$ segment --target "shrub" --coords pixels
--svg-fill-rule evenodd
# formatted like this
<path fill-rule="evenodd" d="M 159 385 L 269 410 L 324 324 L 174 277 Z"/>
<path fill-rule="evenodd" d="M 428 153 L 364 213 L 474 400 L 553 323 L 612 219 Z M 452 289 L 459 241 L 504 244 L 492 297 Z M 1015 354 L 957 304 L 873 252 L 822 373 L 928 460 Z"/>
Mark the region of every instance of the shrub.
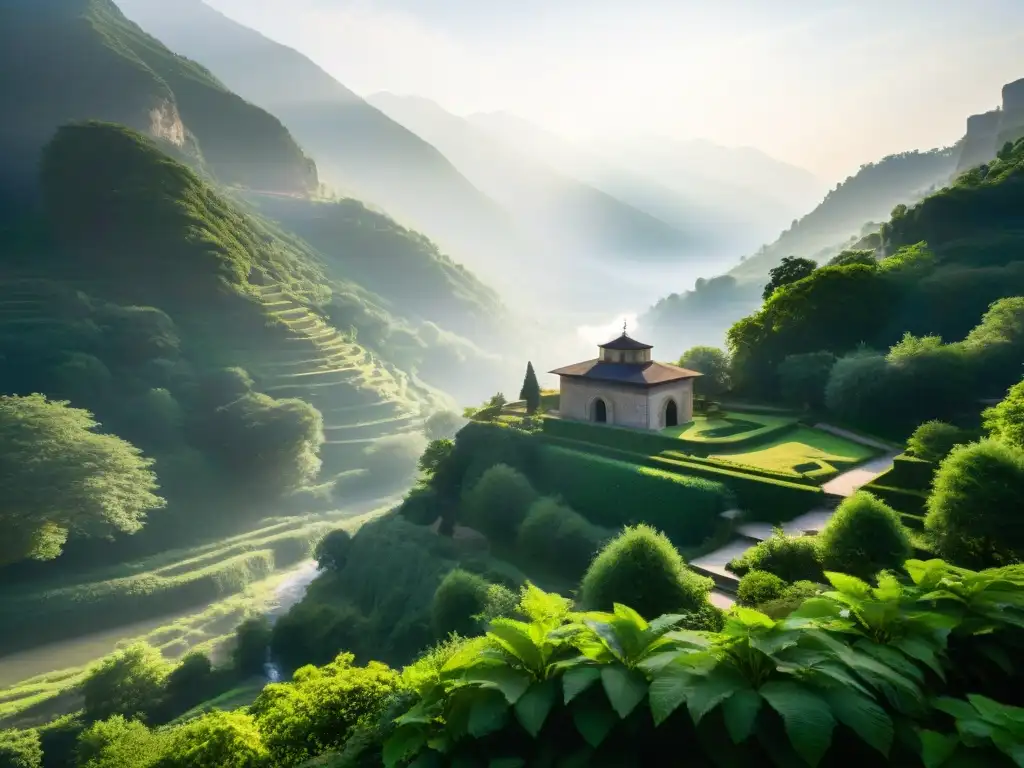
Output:
<path fill-rule="evenodd" d="M 214 370 L 207 373 L 200 378 L 199 385 L 199 396 L 202 407 L 209 409 L 214 409 L 231 403 L 250 394 L 253 390 L 254 384 L 253 380 L 246 370 L 238 367 L 231 367 Z"/>
<path fill-rule="evenodd" d="M 241 674 L 262 674 L 267 658 L 267 651 L 271 643 L 272 633 L 270 622 L 266 617 L 261 615 L 247 619 L 236 628 L 235 635 L 236 643 L 231 655 L 235 669 Z"/>
<path fill-rule="evenodd" d="M 642 615 L 654 618 L 662 614 L 698 610 L 705 604 L 713 582 L 688 571 L 682 557 L 665 535 L 646 525 L 641 524 L 624 530 L 604 547 L 591 564 L 583 578 L 580 588 L 581 603 L 589 610 L 611 611 L 615 603 L 628 604 Z"/>
<path fill-rule="evenodd" d="M 818 409 L 824 405 L 825 390 L 831 372 L 836 362 L 836 357 L 831 352 L 823 351 L 810 353 L 788 355 L 777 368 L 780 394 L 786 402 L 802 407 L 807 406 Z"/>
<path fill-rule="evenodd" d="M 964 567 L 1008 564 L 1024 560 L 1024 520 L 1019 513 L 1024 495 L 1024 450 L 991 439 L 955 448 L 941 464 L 934 480 L 933 491 L 928 500 L 925 527 L 940 556 Z"/>
<path fill-rule="evenodd" d="M 984 426 L 990 432 L 991 436 L 1018 448 L 1024 448 L 1024 380 L 1012 387 L 1002 401 L 995 406 L 986 410 L 983 414 Z"/>
<path fill-rule="evenodd" d="M 518 536 L 518 546 L 521 551 L 553 571 L 576 580 L 584 573 L 607 535 L 569 507 L 552 498 L 545 497 L 534 502 L 520 528 Z"/>
<path fill-rule="evenodd" d="M 380 716 L 391 697 L 401 689 L 401 675 L 381 663 L 371 662 L 365 667 L 353 667 L 354 656 L 345 652 L 323 668 L 308 666 L 296 671 L 293 682 L 271 684 L 266 687 L 250 708 L 276 765 L 297 765 L 308 759 L 341 747 L 360 723 L 371 722 Z"/>
<path fill-rule="evenodd" d="M 698 478 L 666 472 L 596 455 L 550 445 L 545 445 L 542 452 L 542 475 L 545 488 L 563 497 L 566 503 L 597 525 L 615 529 L 623 525 L 644 522 L 664 532 L 679 546 L 696 546 L 714 534 L 721 522 L 721 514 L 733 505 L 733 496 L 722 484 Z"/>
<path fill-rule="evenodd" d="M 212 665 L 208 656 L 202 652 L 194 651 L 185 655 L 167 677 L 164 686 L 164 706 L 172 717 L 186 711 L 205 699 L 211 693 L 212 681 Z"/>
<path fill-rule="evenodd" d="M 765 602 L 781 597 L 786 586 L 784 581 L 774 574 L 763 571 L 751 570 L 744 575 L 739 581 L 737 593 L 738 600 L 741 605 L 753 607 Z"/>
<path fill-rule="evenodd" d="M 824 578 L 816 538 L 807 536 L 793 537 L 788 536 L 780 529 L 775 529 L 769 538 L 760 542 L 727 565 L 727 569 L 741 576 L 752 570 L 759 570 L 774 574 L 786 582 L 803 580 L 820 581 Z"/>
<path fill-rule="evenodd" d="M 143 719 L 158 709 L 162 698 L 164 681 L 171 667 L 157 649 L 144 643 L 136 643 L 112 654 L 93 667 L 81 684 L 85 714 L 89 720 L 103 720 L 115 715 Z"/>
<path fill-rule="evenodd" d="M 403 518 L 414 525 L 426 526 L 434 523 L 440 515 L 441 503 L 438 493 L 432 488 L 427 486 L 419 486 L 412 489 L 404 499 L 399 511 Z"/>
<path fill-rule="evenodd" d="M 127 720 L 118 714 L 108 719 L 95 723 L 79 735 L 75 752 L 77 768 L 144 768 L 152 765 L 166 750 L 166 740 L 137 720 Z"/>
<path fill-rule="evenodd" d="M 167 750 L 163 756 L 154 763 L 153 768 L 207 768 L 214 765 L 220 768 L 261 768 L 267 765 L 268 751 L 264 745 L 260 733 L 252 716 L 243 711 L 223 711 L 215 710 L 176 728 L 169 733 Z"/>
<path fill-rule="evenodd" d="M 510 618 L 516 615 L 520 595 L 503 585 L 499 584 L 490 584 L 487 589 L 485 607 L 476 618 L 485 625 L 496 618 Z"/>
<path fill-rule="evenodd" d="M 462 520 L 469 526 L 478 530 L 496 543 L 509 544 L 514 543 L 517 532 L 531 505 L 537 498 L 537 493 L 524 475 L 507 465 L 499 464 L 485 471 L 478 481 L 464 496 L 462 504 Z"/>
<path fill-rule="evenodd" d="M 43 753 L 38 732 L 34 730 L 1 730 L 0 735 L 0 768 L 39 768 L 42 764 Z"/>
<path fill-rule="evenodd" d="M 352 538 L 348 531 L 341 529 L 336 529 L 326 534 L 316 545 L 315 556 L 319 570 L 330 570 L 339 571 L 344 567 L 352 544 Z"/>
<path fill-rule="evenodd" d="M 866 491 L 861 491 L 843 501 L 818 537 L 818 549 L 824 569 L 870 578 L 882 570 L 900 567 L 913 553 L 908 533 L 902 524 L 898 513 Z"/>
<path fill-rule="evenodd" d="M 432 603 L 431 614 L 435 636 L 441 639 L 454 632 L 465 637 L 477 634 L 480 629 L 479 621 L 476 617 L 482 614 L 487 606 L 489 584 L 481 577 L 461 569 L 456 569 L 447 574 L 435 592 Z"/>
<path fill-rule="evenodd" d="M 709 601 L 705 601 L 705 603 L 695 610 L 683 612 L 684 619 L 679 623 L 679 628 L 694 631 L 718 632 L 723 629 L 725 622 L 725 612 Z"/>
<path fill-rule="evenodd" d="M 963 444 L 971 441 L 971 435 L 967 431 L 953 425 L 937 420 L 930 420 L 917 427 L 907 442 L 907 450 L 915 457 L 926 461 L 938 463 L 948 455 L 956 445 Z"/>
<path fill-rule="evenodd" d="M 680 367 L 696 371 L 704 375 L 694 380 L 694 394 L 705 397 L 716 398 L 727 392 L 730 386 L 729 367 L 729 358 L 727 353 L 720 349 L 708 346 L 696 346 L 683 353 L 678 362 Z"/>
<path fill-rule="evenodd" d="M 756 605 L 757 610 L 774 619 L 781 619 L 793 612 L 809 598 L 817 596 L 823 591 L 821 587 L 813 582 L 804 580 L 796 582 L 785 587 L 781 595 L 774 599 Z"/>

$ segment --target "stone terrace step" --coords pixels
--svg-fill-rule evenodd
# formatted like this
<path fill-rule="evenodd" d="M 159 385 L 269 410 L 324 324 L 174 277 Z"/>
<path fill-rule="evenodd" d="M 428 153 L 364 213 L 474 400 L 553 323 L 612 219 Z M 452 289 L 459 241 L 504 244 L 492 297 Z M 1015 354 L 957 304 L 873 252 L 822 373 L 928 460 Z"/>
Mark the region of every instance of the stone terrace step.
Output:
<path fill-rule="evenodd" d="M 718 550 L 691 561 L 688 564 L 692 569 L 715 580 L 717 587 L 725 592 L 734 594 L 738 585 L 739 578 L 724 568 L 727 563 L 742 554 L 752 546 L 752 541 L 742 538 L 737 538 Z"/>

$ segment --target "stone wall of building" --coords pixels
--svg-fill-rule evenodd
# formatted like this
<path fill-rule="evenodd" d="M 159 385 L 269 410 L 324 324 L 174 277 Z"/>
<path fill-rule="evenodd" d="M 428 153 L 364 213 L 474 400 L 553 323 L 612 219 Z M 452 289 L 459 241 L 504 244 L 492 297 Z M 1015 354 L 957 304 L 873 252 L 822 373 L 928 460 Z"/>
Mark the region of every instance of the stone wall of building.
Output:
<path fill-rule="evenodd" d="M 607 423 L 620 426 L 645 429 L 649 428 L 647 391 L 640 388 L 562 377 L 560 377 L 560 397 L 559 412 L 562 417 L 582 421 L 591 421 L 592 407 L 595 400 L 599 397 L 605 401 L 607 412 Z"/>
<path fill-rule="evenodd" d="M 675 400 L 677 408 L 678 424 L 684 424 L 693 419 L 693 379 L 685 379 L 651 389 L 649 395 L 650 428 L 655 429 L 664 428 L 665 410 L 669 399 Z"/>

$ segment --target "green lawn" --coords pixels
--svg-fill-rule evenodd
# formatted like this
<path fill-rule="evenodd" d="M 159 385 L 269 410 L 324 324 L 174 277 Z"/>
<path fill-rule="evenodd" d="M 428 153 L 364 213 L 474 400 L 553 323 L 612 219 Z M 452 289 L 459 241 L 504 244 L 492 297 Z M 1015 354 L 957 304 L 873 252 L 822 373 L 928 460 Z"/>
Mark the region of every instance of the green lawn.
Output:
<path fill-rule="evenodd" d="M 770 431 L 795 423 L 797 420 L 795 416 L 785 415 L 724 412 L 714 416 L 695 416 L 692 421 L 684 425 L 662 429 L 662 434 L 688 441 L 709 444 L 726 444 L 742 442 Z"/>
<path fill-rule="evenodd" d="M 715 454 L 709 457 L 779 472 L 817 476 L 829 476 L 849 468 L 875 455 L 875 451 L 871 448 L 822 431 L 801 427 L 780 435 L 776 441 L 762 445 L 753 451 Z"/>

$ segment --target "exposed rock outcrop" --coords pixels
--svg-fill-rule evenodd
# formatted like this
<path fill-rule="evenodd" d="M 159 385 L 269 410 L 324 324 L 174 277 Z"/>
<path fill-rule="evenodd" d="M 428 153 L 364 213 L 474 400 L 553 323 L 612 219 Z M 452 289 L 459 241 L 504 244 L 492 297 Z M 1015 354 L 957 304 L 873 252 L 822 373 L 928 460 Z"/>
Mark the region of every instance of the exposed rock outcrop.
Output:
<path fill-rule="evenodd" d="M 967 121 L 967 132 L 962 142 L 961 153 L 957 163 L 956 172 L 960 173 L 994 159 L 1003 145 L 1024 136 L 1024 78 L 1005 85 L 1002 89 L 1002 103 L 999 108 L 985 113 L 970 116 Z"/>

